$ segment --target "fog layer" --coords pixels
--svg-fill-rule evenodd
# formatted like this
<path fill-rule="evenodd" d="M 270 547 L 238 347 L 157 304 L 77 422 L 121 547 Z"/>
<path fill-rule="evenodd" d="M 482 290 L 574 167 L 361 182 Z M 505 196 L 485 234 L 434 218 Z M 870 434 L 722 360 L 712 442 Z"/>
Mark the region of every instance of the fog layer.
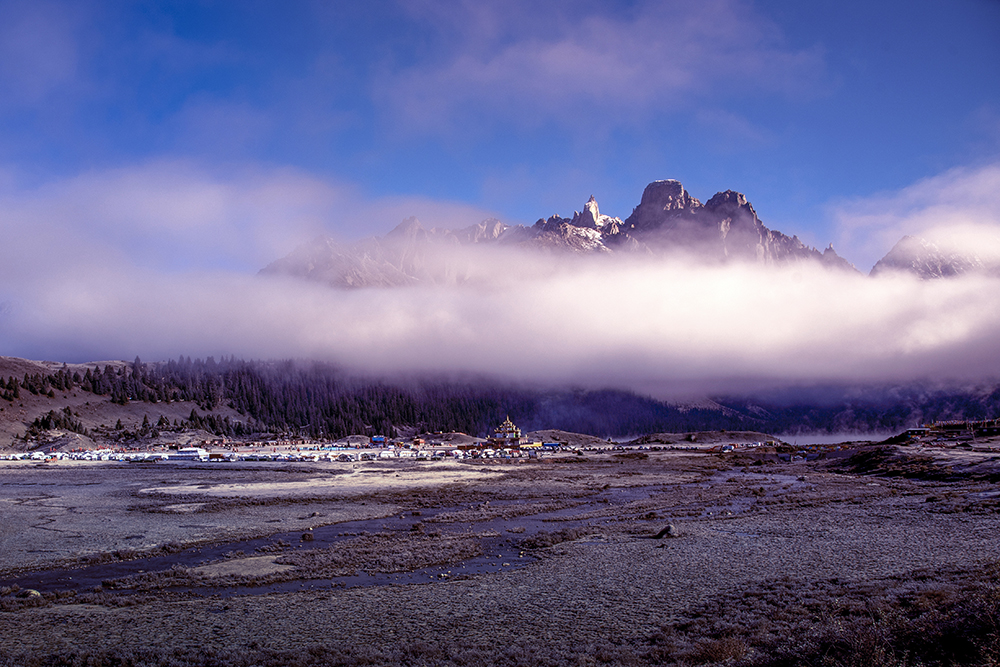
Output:
<path fill-rule="evenodd" d="M 495 286 L 340 290 L 294 280 L 219 273 L 192 273 L 164 280 L 162 275 L 141 271 L 125 275 L 107 271 L 60 282 L 42 281 L 10 303 L 2 323 L 6 349 L 25 356 L 52 358 L 164 358 L 179 355 L 233 354 L 258 358 L 303 357 L 328 359 L 370 371 L 483 371 L 529 380 L 623 386 L 665 392 L 671 385 L 725 390 L 733 381 L 897 381 L 932 375 L 963 379 L 1000 374 L 1000 281 L 988 278 L 924 281 L 903 277 L 875 279 L 803 266 L 785 269 L 615 262 L 499 280 Z"/>
<path fill-rule="evenodd" d="M 459 285 L 343 290 L 294 279 L 255 275 L 246 265 L 270 252 L 273 259 L 288 251 L 293 238 L 320 225 L 335 191 L 329 185 L 274 173 L 204 188 L 185 199 L 184 177 L 175 178 L 163 199 L 151 198 L 150 189 L 163 193 L 157 179 L 113 174 L 61 185 L 43 193 L 7 194 L 0 215 L 6 244 L 0 253 L 0 350 L 1 354 L 69 361 L 113 358 L 230 355 L 259 358 L 304 357 L 331 360 L 365 372 L 481 372 L 530 381 L 624 387 L 666 396 L 676 392 L 723 391 L 781 383 L 908 381 L 930 377 L 965 380 L 1000 377 L 1000 280 L 986 276 L 924 281 L 904 275 L 874 278 L 804 263 L 782 267 L 705 264 L 687 258 L 642 258 L 634 255 L 564 260 L 553 254 L 477 250 L 470 279 Z M 355 210 L 382 210 L 398 204 L 354 204 Z M 241 261 L 211 262 L 211 255 L 228 253 Z M 137 206 L 122 213 L 130 196 Z"/>

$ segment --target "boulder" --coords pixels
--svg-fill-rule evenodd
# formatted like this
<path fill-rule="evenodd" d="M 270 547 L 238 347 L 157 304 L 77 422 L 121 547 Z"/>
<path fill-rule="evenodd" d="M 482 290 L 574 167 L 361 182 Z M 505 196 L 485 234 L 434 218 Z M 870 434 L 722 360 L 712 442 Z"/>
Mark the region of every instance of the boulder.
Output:
<path fill-rule="evenodd" d="M 672 538 L 679 537 L 680 534 L 676 527 L 672 524 L 668 524 L 665 528 L 655 535 L 654 539 Z"/>

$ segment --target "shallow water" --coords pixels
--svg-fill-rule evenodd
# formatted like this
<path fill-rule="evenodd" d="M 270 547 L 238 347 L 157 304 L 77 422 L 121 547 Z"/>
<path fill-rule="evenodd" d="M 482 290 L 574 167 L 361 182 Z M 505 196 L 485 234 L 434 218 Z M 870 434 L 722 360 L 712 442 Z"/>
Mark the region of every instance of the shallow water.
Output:
<path fill-rule="evenodd" d="M 553 528 L 553 522 L 558 522 L 558 528 L 583 526 L 588 521 L 572 518 L 595 510 L 647 498 L 662 488 L 657 486 L 606 490 L 584 499 L 572 507 L 508 519 L 500 518 L 478 521 L 433 524 L 434 529 L 449 533 L 478 532 L 496 533 L 482 538 L 483 555 L 454 563 L 401 573 L 375 573 L 359 572 L 355 576 L 290 581 L 260 586 L 177 588 L 166 590 L 185 591 L 195 590 L 206 595 L 252 595 L 334 587 L 378 586 L 405 583 L 428 583 L 446 579 L 521 567 L 534 560 L 517 545 L 522 539 Z M 302 531 L 279 533 L 266 537 L 199 547 L 154 557 L 97 564 L 73 569 L 59 568 L 28 573 L 0 580 L 0 586 L 28 588 L 42 592 L 95 590 L 102 588 L 102 582 L 145 573 L 163 572 L 175 567 L 191 568 L 226 559 L 228 554 L 263 555 L 256 549 L 270 547 L 283 541 L 294 545 L 284 551 L 324 548 L 364 533 L 409 532 L 419 523 L 432 522 L 436 515 L 475 509 L 477 504 L 453 507 L 421 510 L 420 515 L 406 514 L 326 525 L 312 529 L 313 541 L 301 541 Z M 518 501 L 492 501 L 492 506 L 517 505 Z M 128 594 L 128 589 L 111 591 Z M 514 527 L 518 533 L 507 532 Z"/>
<path fill-rule="evenodd" d="M 483 555 L 448 564 L 399 573 L 372 573 L 361 571 L 354 575 L 320 579 L 301 579 L 258 586 L 221 586 L 175 587 L 161 590 L 227 597 L 235 595 L 260 595 L 279 592 L 426 583 L 524 567 L 536 559 L 519 546 L 522 540 L 545 531 L 592 526 L 620 520 L 614 513 L 607 517 L 607 510 L 648 499 L 669 489 L 668 484 L 607 489 L 568 501 L 573 506 L 516 517 L 442 523 L 433 521 L 438 515 L 478 509 L 480 504 L 421 510 L 419 515 L 406 514 L 326 525 L 312 529 L 313 541 L 302 542 L 302 531 L 279 533 L 266 537 L 192 548 L 161 556 L 97 564 L 73 569 L 59 568 L 28 573 L 0 580 L 0 586 L 34 589 L 42 592 L 102 590 L 118 594 L 136 593 L 128 589 L 105 589 L 102 582 L 145 573 L 163 572 L 175 567 L 191 568 L 225 560 L 236 551 L 248 556 L 264 554 L 257 549 L 271 547 L 282 541 L 291 544 L 285 551 L 320 549 L 365 533 L 408 532 L 421 522 L 445 533 L 489 533 L 481 541 Z M 706 489 L 737 480 L 744 485 L 768 485 L 767 497 L 808 486 L 792 475 L 747 473 L 725 470 L 704 481 L 686 485 Z M 758 499 L 737 495 L 724 504 L 704 506 L 700 517 L 676 518 L 669 521 L 680 521 L 745 512 Z M 491 508 L 520 505 L 520 501 L 490 501 Z M 592 512 L 606 515 L 593 517 Z M 535 497 L 532 502 L 545 501 Z"/>

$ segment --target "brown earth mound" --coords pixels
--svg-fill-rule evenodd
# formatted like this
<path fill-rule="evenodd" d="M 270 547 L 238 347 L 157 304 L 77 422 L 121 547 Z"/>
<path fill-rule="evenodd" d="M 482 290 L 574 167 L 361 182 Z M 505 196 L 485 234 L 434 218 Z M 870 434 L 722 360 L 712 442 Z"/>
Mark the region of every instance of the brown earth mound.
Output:
<path fill-rule="evenodd" d="M 607 440 L 594 436 L 553 429 L 547 429 L 526 433 L 527 437 L 546 442 L 558 442 L 571 447 L 590 447 L 594 446 L 603 447 L 610 445 Z"/>
<path fill-rule="evenodd" d="M 450 433 L 445 433 L 425 434 L 423 437 L 427 440 L 440 441 L 451 446 L 463 446 L 477 444 L 485 440 L 459 432 L 452 432 Z"/>
<path fill-rule="evenodd" d="M 669 445 L 708 445 L 733 443 L 738 444 L 773 441 L 774 442 L 781 442 L 776 436 L 767 433 L 748 431 L 702 431 L 698 432 L 676 433 L 657 433 L 642 436 L 628 443 L 634 445 L 658 444 Z"/>

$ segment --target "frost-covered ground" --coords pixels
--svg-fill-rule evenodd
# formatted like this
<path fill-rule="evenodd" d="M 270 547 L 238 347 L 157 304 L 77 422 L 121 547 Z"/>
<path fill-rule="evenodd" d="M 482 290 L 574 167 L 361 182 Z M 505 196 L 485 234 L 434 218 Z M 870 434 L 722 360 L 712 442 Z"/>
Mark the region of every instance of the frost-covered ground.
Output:
<path fill-rule="evenodd" d="M 118 581 L 93 589 L 21 597 L 12 589 L 1 597 L 0 634 L 18 641 L 4 643 L 0 655 L 13 665 L 37 658 L 65 665 L 88 656 L 97 666 L 128 658 L 135 664 L 249 665 L 258 664 L 707 664 L 724 661 L 764 664 L 783 656 L 800 665 L 819 655 L 836 656 L 840 664 L 900 664 L 900 642 L 931 641 L 942 609 L 963 622 L 954 631 L 980 644 L 953 658 L 958 664 L 974 664 L 996 646 L 996 628 L 983 630 L 974 619 L 997 621 L 996 568 L 1000 529 L 996 484 L 980 473 L 928 480 L 926 460 L 870 459 L 835 469 L 823 462 L 778 463 L 671 452 L 609 453 L 489 466 L 460 463 L 396 463 L 394 470 L 372 463 L 368 479 L 383 479 L 384 485 L 350 486 L 350 475 L 324 465 L 165 468 L 94 465 L 65 468 L 11 464 L 0 467 L 4 568 L 37 565 L 88 554 L 114 562 L 137 554 L 112 554 L 132 535 L 142 535 L 139 553 L 162 545 L 253 537 L 312 528 L 366 518 L 397 521 L 396 530 L 373 531 L 320 547 L 304 541 L 157 574 L 144 571 L 140 593 L 122 593 Z M 400 573 L 432 563 L 462 563 L 495 540 L 520 547 L 524 559 L 484 571 L 414 584 L 342 587 L 328 578 L 351 568 Z M 220 576 L 238 584 L 297 577 L 313 587 L 293 592 L 212 597 Z M 670 523 L 678 537 L 650 539 Z M 179 593 L 165 587 L 179 580 L 187 587 Z M 889 477 L 860 473 L 880 466 Z M 338 483 L 308 484 L 325 477 Z"/>

